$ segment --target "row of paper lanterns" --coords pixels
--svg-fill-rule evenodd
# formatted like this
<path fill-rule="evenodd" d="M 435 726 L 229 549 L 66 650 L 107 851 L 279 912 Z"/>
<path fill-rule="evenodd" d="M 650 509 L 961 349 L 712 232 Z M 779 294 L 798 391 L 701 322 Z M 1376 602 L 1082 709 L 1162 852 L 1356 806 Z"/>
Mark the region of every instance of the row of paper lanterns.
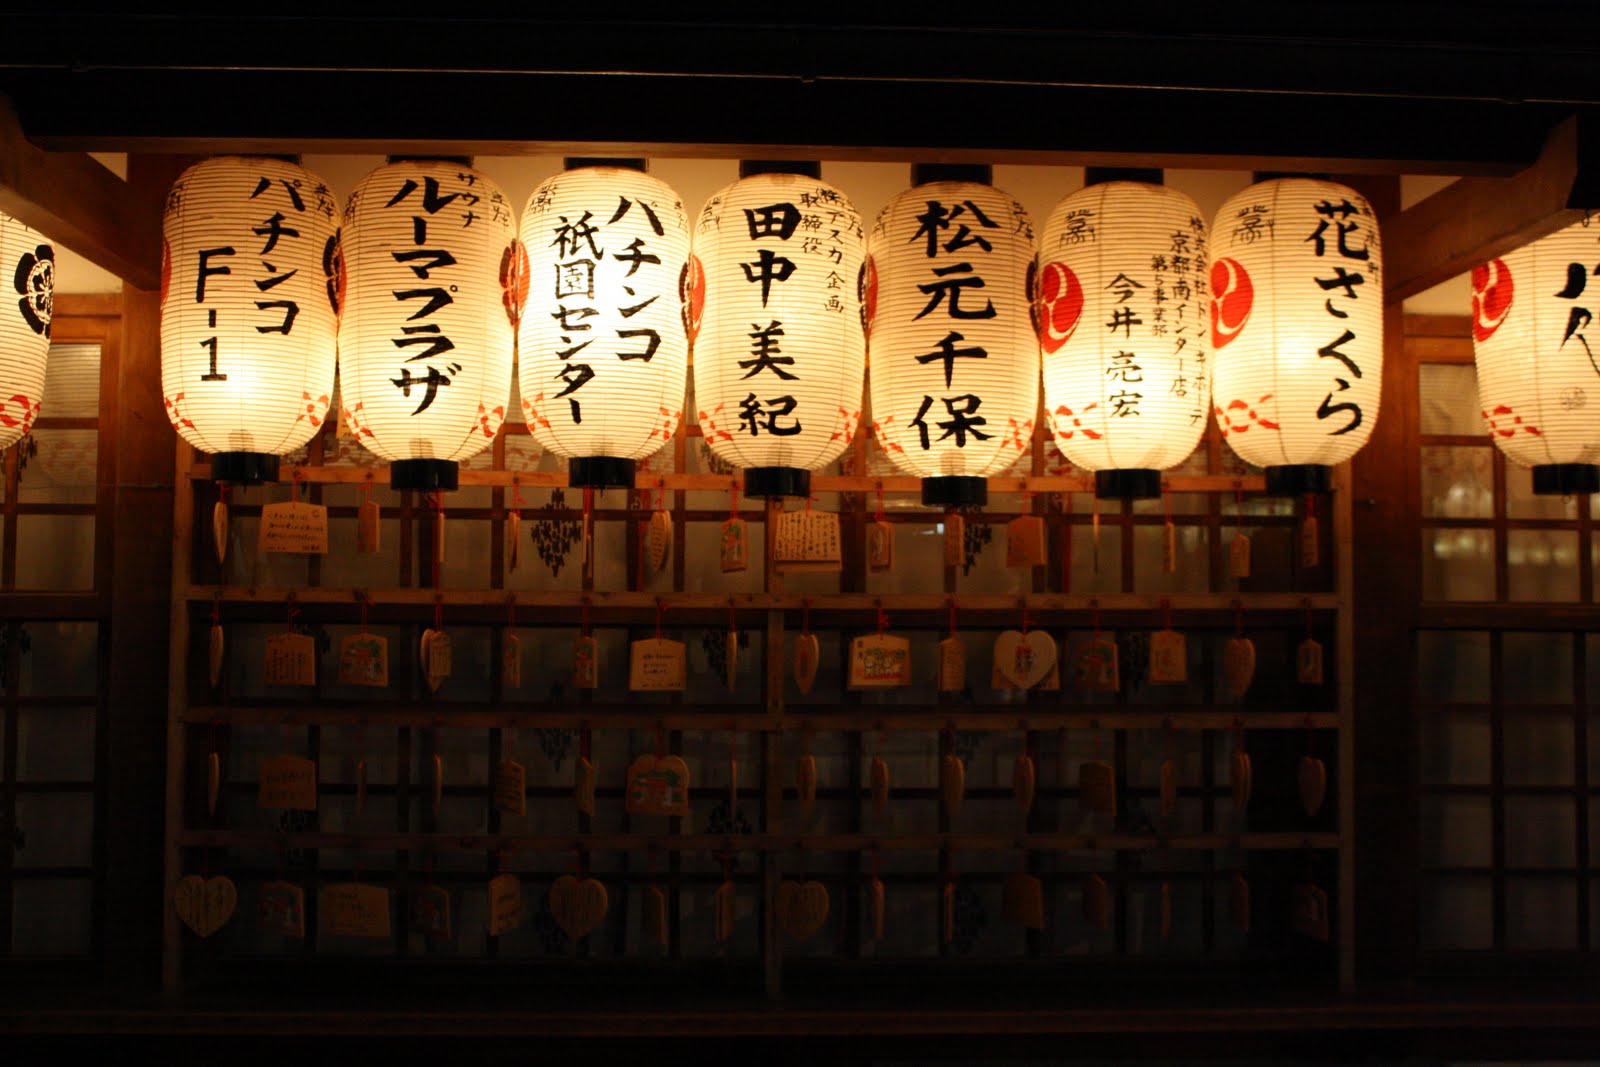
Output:
<path fill-rule="evenodd" d="M 1041 379 L 1052 438 L 1072 463 L 1097 473 L 1103 495 L 1153 495 L 1214 417 L 1229 444 L 1283 492 L 1326 487 L 1326 472 L 1366 442 L 1379 414 L 1382 374 L 1382 255 L 1375 215 L 1355 190 L 1315 178 L 1270 179 L 1239 192 L 1207 226 L 1190 197 L 1156 183 L 1095 182 L 1058 203 L 1038 235 L 1021 204 L 973 174 L 924 172 L 866 228 L 846 195 L 820 179 L 814 165 L 748 166 L 691 221 L 668 185 L 628 166 L 578 166 L 540 184 L 527 203 L 519 233 L 504 192 L 461 160 L 396 160 L 367 175 L 340 210 L 324 182 L 295 163 L 271 157 L 216 157 L 187 170 L 167 198 L 162 273 L 163 392 L 172 424 L 230 480 L 259 479 L 322 427 L 340 366 L 343 417 L 360 443 L 390 463 L 397 487 L 451 487 L 457 463 L 487 448 L 506 417 L 514 351 L 520 352 L 522 413 L 538 445 L 570 460 L 574 484 L 628 484 L 633 464 L 667 443 L 680 425 L 691 344 L 698 420 L 711 451 L 746 471 L 751 493 L 804 494 L 807 474 L 839 457 L 862 419 L 863 371 L 871 347 L 871 431 L 896 466 L 923 479 L 927 503 L 980 501 L 984 478 L 1011 465 L 1032 439 Z M 1592 490 L 1600 439 L 1585 411 L 1600 353 L 1591 351 L 1586 293 L 1600 265 L 1587 221 L 1474 270 L 1473 318 L 1483 412 L 1492 438 L 1548 492 Z M 0 394 L 0 445 L 17 438 L 37 414 L 50 312 L 48 243 L 9 219 L 0 230 L 0 252 L 17 294 Z"/>

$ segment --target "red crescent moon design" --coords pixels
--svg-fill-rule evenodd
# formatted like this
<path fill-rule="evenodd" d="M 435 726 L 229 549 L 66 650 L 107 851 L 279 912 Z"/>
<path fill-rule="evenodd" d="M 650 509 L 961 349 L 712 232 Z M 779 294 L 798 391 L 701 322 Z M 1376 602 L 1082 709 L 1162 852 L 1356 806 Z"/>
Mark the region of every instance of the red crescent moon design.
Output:
<path fill-rule="evenodd" d="M 1253 301 L 1253 286 L 1248 274 L 1238 261 L 1226 258 L 1219 258 L 1213 262 L 1210 273 L 1211 291 L 1211 320 L 1213 349 L 1220 349 L 1239 335 L 1248 319 Z"/>
<path fill-rule="evenodd" d="M 1483 342 L 1490 338 L 1509 315 L 1514 293 L 1513 279 L 1504 262 L 1497 258 L 1473 268 L 1471 273 L 1472 297 L 1472 331 L 1476 341 Z"/>
<path fill-rule="evenodd" d="M 1037 317 L 1040 342 L 1045 352 L 1053 353 L 1059 350 L 1072 335 L 1083 311 L 1084 297 L 1081 284 L 1069 267 L 1061 262 L 1051 262 L 1044 267 L 1039 277 L 1039 313 Z"/>

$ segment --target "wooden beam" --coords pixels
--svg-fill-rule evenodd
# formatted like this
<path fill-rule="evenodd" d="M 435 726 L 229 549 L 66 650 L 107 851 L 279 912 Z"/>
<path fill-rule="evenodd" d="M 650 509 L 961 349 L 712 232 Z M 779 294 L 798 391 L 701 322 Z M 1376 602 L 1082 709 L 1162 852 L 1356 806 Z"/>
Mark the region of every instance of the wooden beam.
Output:
<path fill-rule="evenodd" d="M 1510 178 L 1463 178 L 1383 223 L 1383 242 L 1386 253 L 1385 303 L 1396 303 L 1446 281 L 1480 263 L 1579 221 L 1584 211 L 1568 206 L 1580 169 L 1579 121 L 1574 116 L 1558 124 L 1551 132 L 1536 162 Z"/>
<path fill-rule="evenodd" d="M 161 212 L 141 203 L 126 183 L 88 154 L 44 151 L 28 140 L 8 99 L 0 95 L 0 209 L 140 289 L 155 293 L 160 287 Z"/>

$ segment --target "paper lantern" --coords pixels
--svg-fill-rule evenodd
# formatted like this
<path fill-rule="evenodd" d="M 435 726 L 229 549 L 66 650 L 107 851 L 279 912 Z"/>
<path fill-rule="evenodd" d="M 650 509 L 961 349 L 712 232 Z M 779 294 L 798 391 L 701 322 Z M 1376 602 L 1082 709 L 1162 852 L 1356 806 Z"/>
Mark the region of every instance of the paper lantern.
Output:
<path fill-rule="evenodd" d="M 1160 496 L 1160 471 L 1181 464 L 1193 451 L 1207 425 L 1210 389 L 1205 315 L 1206 231 L 1196 203 L 1184 193 L 1148 182 L 1112 180 L 1095 183 L 1066 197 L 1055 208 L 1041 234 L 1036 302 L 1045 402 L 1057 446 L 1075 466 L 1096 472 L 1098 496 L 1132 498 Z"/>
<path fill-rule="evenodd" d="M 857 283 L 864 258 L 864 230 L 849 197 L 821 180 L 818 164 L 759 164 L 741 167 L 746 176 L 716 193 L 705 205 L 694 234 L 691 276 L 700 279 L 698 333 L 693 334 L 695 401 L 704 440 L 715 455 L 744 470 L 747 496 L 809 496 L 809 473 L 830 464 L 849 446 L 861 417 L 865 348 Z"/>
<path fill-rule="evenodd" d="M 341 393 L 345 420 L 364 446 L 391 463 L 391 485 L 398 489 L 428 490 L 456 488 L 459 463 L 488 448 L 504 420 L 514 357 L 514 327 L 525 294 L 526 273 L 511 206 L 495 183 L 460 159 L 393 160 L 363 178 L 346 204 L 342 240 L 346 295 L 340 331 Z"/>
<path fill-rule="evenodd" d="M 7 301 L 0 311 L 0 448 L 8 447 L 26 435 L 41 411 L 49 345 L 53 302 L 54 260 L 53 246 L 36 231 L 0 213 L 0 275 L 9 285 Z"/>
<path fill-rule="evenodd" d="M 1244 461 L 1266 468 L 1268 492 L 1283 494 L 1327 490 L 1329 467 L 1351 458 L 1369 438 L 1379 415 L 1382 376 L 1383 310 L 1380 233 L 1369 203 L 1356 191 L 1328 180 L 1281 178 L 1255 184 L 1226 201 L 1212 223 L 1209 305 L 1213 371 L 1213 410 L 1223 438 Z"/>
<path fill-rule="evenodd" d="M 670 440 L 681 422 L 688 362 L 685 307 L 688 278 L 689 228 L 681 200 L 668 185 L 632 166 L 589 165 L 576 165 L 537 186 L 523 216 L 521 232 L 529 263 L 530 299 L 519 330 L 521 401 L 530 431 L 541 448 L 569 459 L 569 482 L 576 487 L 632 486 L 635 460 L 650 456 Z"/>
<path fill-rule="evenodd" d="M 1600 310 L 1600 219 L 1588 214 L 1582 221 L 1472 269 L 1472 326 L 1480 408 L 1491 440 L 1514 462 L 1531 468 L 1535 494 L 1593 493 L 1600 490 L 1600 426 L 1589 400 L 1600 398 L 1600 324 L 1594 321 L 1594 310 Z"/>
<path fill-rule="evenodd" d="M 279 457 L 306 443 L 322 427 L 333 388 L 336 363 L 337 293 L 333 279 L 338 230 L 335 199 L 323 180 L 293 162 L 266 156 L 228 156 L 209 159 L 187 169 L 172 186 L 164 212 L 161 317 L 162 388 L 168 416 L 181 438 L 212 457 L 213 478 L 247 483 L 277 479 Z"/>
<path fill-rule="evenodd" d="M 897 468 L 923 478 L 923 503 L 952 506 L 987 502 L 986 476 L 1005 469 L 1029 445 L 1039 400 L 1039 345 L 1030 318 L 1030 282 L 1034 253 L 1033 227 L 1022 204 L 988 183 L 955 176 L 986 177 L 987 168 L 915 168 L 914 186 L 885 205 L 870 232 L 862 288 L 870 356 L 869 386 L 874 433 Z"/>

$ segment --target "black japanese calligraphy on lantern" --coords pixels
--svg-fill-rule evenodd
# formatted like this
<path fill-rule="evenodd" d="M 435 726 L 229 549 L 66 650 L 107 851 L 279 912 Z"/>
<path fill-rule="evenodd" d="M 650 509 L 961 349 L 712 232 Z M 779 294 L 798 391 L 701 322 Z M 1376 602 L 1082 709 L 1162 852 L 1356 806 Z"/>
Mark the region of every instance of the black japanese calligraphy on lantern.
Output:
<path fill-rule="evenodd" d="M 1586 292 L 1588 276 L 1600 274 L 1600 263 L 1593 266 L 1580 262 L 1571 262 L 1566 266 L 1564 287 L 1553 295 L 1560 299 L 1572 301 L 1562 338 L 1560 348 L 1575 339 L 1583 348 L 1592 366 L 1600 374 L 1600 363 L 1596 362 L 1595 352 L 1588 342 L 1587 331 L 1592 322 L 1593 317 L 1590 309 L 1576 303 Z"/>
<path fill-rule="evenodd" d="M 983 401 L 977 396 L 970 393 L 953 397 L 939 397 L 948 418 L 940 422 L 935 414 L 935 426 L 943 432 L 937 439 L 932 439 L 926 417 L 935 402 L 935 397 L 925 395 L 915 417 L 909 424 L 917 428 L 922 449 L 927 450 L 935 443 L 954 437 L 954 447 L 965 448 L 969 436 L 976 440 L 989 440 L 992 435 L 977 429 L 987 424 L 986 417 L 975 414 Z"/>
<path fill-rule="evenodd" d="M 772 319 L 765 328 L 758 323 L 752 323 L 752 330 L 749 335 L 752 343 L 752 359 L 738 361 L 739 368 L 747 371 L 741 379 L 750 379 L 763 371 L 769 371 L 782 380 L 798 380 L 798 376 L 785 370 L 785 366 L 792 366 L 795 362 L 794 357 L 781 354 L 781 339 L 785 332 L 780 321 Z"/>
<path fill-rule="evenodd" d="M 790 436 L 801 432 L 802 426 L 797 418 L 784 425 L 779 420 L 789 417 L 798 403 L 792 395 L 787 395 L 759 400 L 752 391 L 741 403 L 739 417 L 741 429 L 756 437 L 763 432 L 777 436 Z"/>
<path fill-rule="evenodd" d="M 1333 359 L 1343 367 L 1347 376 L 1334 375 L 1334 386 L 1319 404 L 1316 414 L 1317 420 L 1342 420 L 1342 426 L 1328 431 L 1331 437 L 1349 433 L 1363 424 L 1364 413 L 1360 405 L 1352 400 L 1335 401 L 1336 396 L 1351 388 L 1350 380 L 1362 378 L 1362 370 L 1354 358 L 1342 348 L 1357 339 L 1356 333 L 1343 323 L 1349 318 L 1348 304 L 1360 298 L 1358 288 L 1366 283 L 1365 269 L 1352 269 L 1344 264 L 1334 263 L 1327 267 L 1329 276 L 1315 275 L 1313 281 L 1321 291 L 1330 294 L 1325 300 L 1325 312 L 1339 332 L 1334 339 L 1317 350 L 1318 359 Z M 1320 259 L 1339 258 L 1365 265 L 1371 257 L 1360 220 L 1364 213 L 1345 197 L 1337 203 L 1325 198 L 1312 206 L 1319 221 L 1304 240 L 1312 245 L 1314 255 Z"/>
<path fill-rule="evenodd" d="M 400 376 L 389 380 L 409 400 L 419 390 L 418 403 L 411 415 L 419 415 L 430 407 L 441 388 L 448 387 L 464 365 L 450 361 L 442 368 L 427 362 L 457 348 L 453 341 L 431 317 L 454 302 L 454 285 L 449 284 L 458 260 L 445 244 L 430 238 L 430 224 L 445 221 L 462 229 L 470 226 L 476 216 L 471 209 L 481 198 L 469 191 L 442 192 L 438 177 L 427 175 L 420 182 L 406 177 L 384 206 L 390 208 L 402 205 L 419 213 L 412 216 L 412 248 L 391 251 L 393 261 L 404 266 L 420 281 L 432 281 L 434 285 L 390 290 L 395 300 L 411 309 L 392 344 L 405 354 L 405 364 L 422 363 L 415 374 L 410 366 L 402 367 Z M 468 189 L 477 181 L 475 174 L 459 174 Z M 438 216 L 448 208 L 453 210 L 442 219 Z"/>
<path fill-rule="evenodd" d="M 988 354 L 984 348 L 976 346 L 955 347 L 966 338 L 958 332 L 951 331 L 939 342 L 935 351 L 915 356 L 917 362 L 924 365 L 936 361 L 943 361 L 944 365 L 945 384 L 948 389 L 952 384 L 955 360 L 960 358 L 985 359 Z"/>
<path fill-rule="evenodd" d="M 938 201 L 926 201 L 926 210 L 917 216 L 919 228 L 911 239 L 911 243 L 926 239 L 926 257 L 935 258 L 941 250 L 947 253 L 955 253 L 972 245 L 987 253 L 992 251 L 992 246 L 982 234 L 973 230 L 969 223 L 977 225 L 981 229 L 999 229 L 998 224 L 988 218 L 972 200 L 968 199 L 949 207 Z"/>

